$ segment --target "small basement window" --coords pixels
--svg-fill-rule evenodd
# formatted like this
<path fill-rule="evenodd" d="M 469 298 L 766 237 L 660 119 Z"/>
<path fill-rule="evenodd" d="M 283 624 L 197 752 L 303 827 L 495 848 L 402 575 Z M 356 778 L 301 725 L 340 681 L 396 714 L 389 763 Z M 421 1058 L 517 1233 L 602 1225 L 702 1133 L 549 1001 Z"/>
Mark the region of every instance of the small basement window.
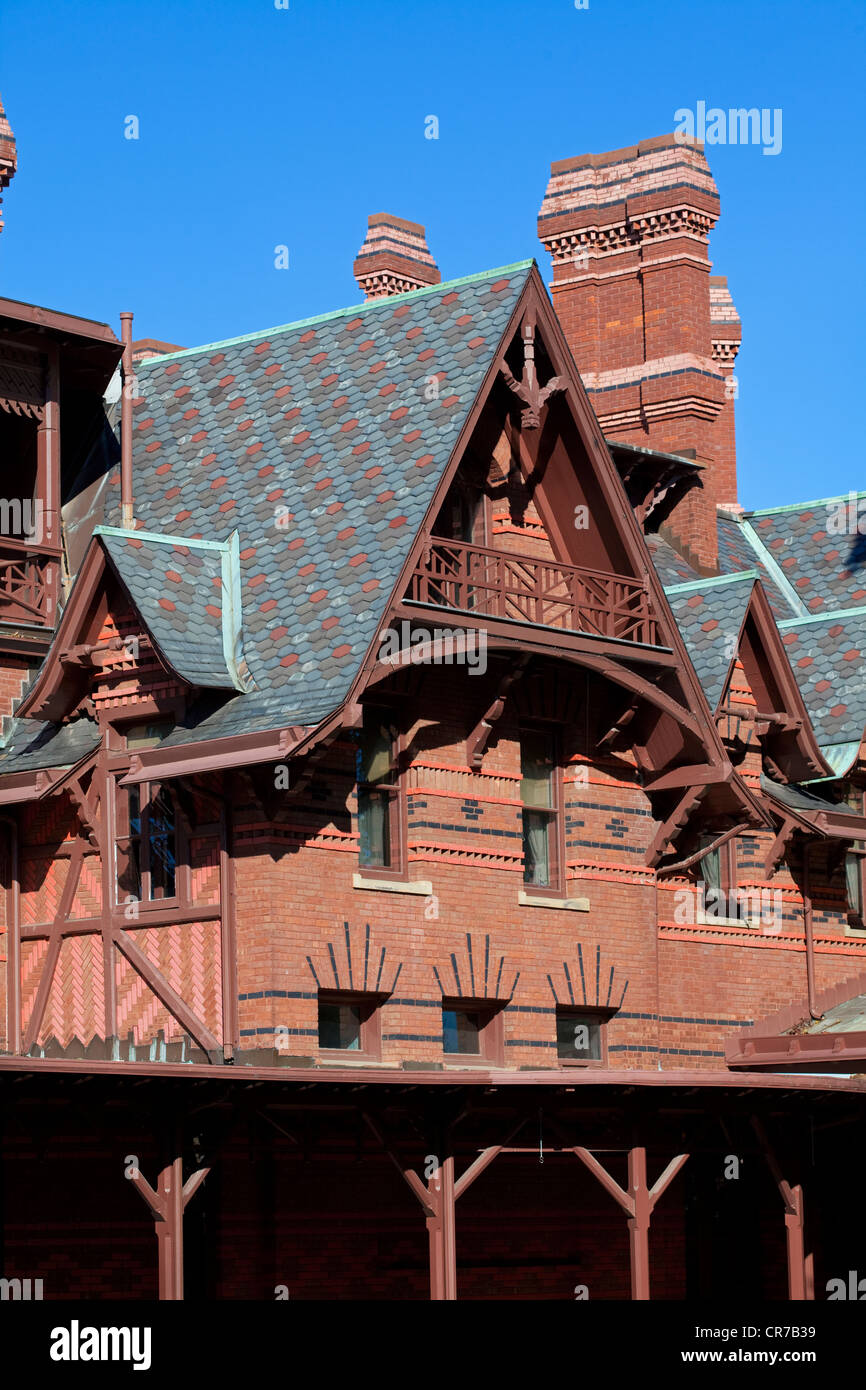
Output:
<path fill-rule="evenodd" d="M 380 1046 L 379 1017 L 379 999 L 361 995 L 320 992 L 318 1000 L 318 1047 L 327 1052 L 345 1052 L 355 1056 L 378 1057 Z"/>
<path fill-rule="evenodd" d="M 502 1051 L 502 1010 L 500 1006 L 486 1001 L 444 1000 L 442 1010 L 442 1029 L 443 1051 L 446 1055 L 482 1059 L 500 1063 Z"/>
<path fill-rule="evenodd" d="M 606 1025 L 611 1015 L 609 1011 L 567 1008 L 559 1007 L 556 1013 L 557 1056 L 562 1064 L 583 1065 L 602 1064 L 607 1060 L 606 1037 Z"/>

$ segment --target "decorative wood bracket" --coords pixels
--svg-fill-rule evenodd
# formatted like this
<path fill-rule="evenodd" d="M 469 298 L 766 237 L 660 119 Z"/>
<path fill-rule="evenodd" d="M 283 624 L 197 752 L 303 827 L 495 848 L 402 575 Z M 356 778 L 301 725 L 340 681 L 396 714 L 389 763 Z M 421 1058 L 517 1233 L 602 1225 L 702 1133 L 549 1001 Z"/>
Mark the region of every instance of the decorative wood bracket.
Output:
<path fill-rule="evenodd" d="M 467 738 L 466 747 L 467 764 L 475 772 L 481 768 L 486 747 L 494 726 L 502 717 L 506 707 L 508 694 L 516 681 L 521 677 L 530 661 L 530 655 L 526 654 L 518 658 L 511 670 L 502 678 L 494 701 Z"/>
<path fill-rule="evenodd" d="M 764 864 L 766 874 L 769 879 L 773 877 L 797 828 L 796 822 L 791 817 L 785 817 L 766 856 Z"/>
<path fill-rule="evenodd" d="M 540 423 L 540 411 L 550 397 L 564 390 L 566 384 L 563 378 L 554 375 L 543 387 L 539 386 L 535 361 L 535 323 L 531 320 L 525 320 L 521 332 L 524 355 L 524 366 L 522 378 L 519 382 L 505 365 L 500 368 L 501 374 L 507 386 L 523 403 L 522 425 L 527 428 L 537 428 Z"/>
<path fill-rule="evenodd" d="M 683 827 L 705 791 L 704 787 L 694 788 L 689 786 L 679 799 L 673 811 L 660 826 L 647 852 L 645 862 L 648 867 L 655 867 L 667 851 L 677 831 Z"/>

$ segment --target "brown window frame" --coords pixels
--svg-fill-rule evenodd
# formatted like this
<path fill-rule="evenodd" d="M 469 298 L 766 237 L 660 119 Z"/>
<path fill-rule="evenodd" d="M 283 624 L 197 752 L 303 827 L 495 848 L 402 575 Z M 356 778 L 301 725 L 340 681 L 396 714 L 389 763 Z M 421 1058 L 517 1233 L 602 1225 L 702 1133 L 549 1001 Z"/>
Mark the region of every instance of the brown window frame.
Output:
<path fill-rule="evenodd" d="M 355 991 L 327 990 L 318 990 L 317 1009 L 322 1004 L 357 1006 L 361 1015 L 359 1023 L 359 1045 L 357 1049 L 323 1047 L 319 1041 L 318 1016 L 317 1021 L 317 1049 L 320 1056 L 326 1059 L 357 1059 L 367 1061 L 381 1061 L 381 1006 L 384 1001 L 382 995 Z"/>
<path fill-rule="evenodd" d="M 170 724 L 175 721 L 163 711 L 138 711 L 135 718 L 112 724 L 109 735 L 109 767 L 112 795 L 112 870 L 116 903 L 120 909 L 135 902 L 139 916 L 192 905 L 192 883 L 188 838 L 184 819 L 170 782 L 155 779 L 135 784 L 134 788 L 121 785 L 122 779 L 129 771 L 136 747 L 129 748 L 128 738 L 132 730 L 142 724 Z M 150 810 L 156 788 L 164 790 L 170 798 L 174 813 L 174 893 L 160 897 L 152 897 L 151 835 L 149 830 Z M 126 887 L 121 887 L 118 860 L 118 846 L 135 838 L 129 834 L 129 799 L 134 789 L 139 795 L 139 875 L 141 883 L 141 896 L 135 899 Z"/>
<path fill-rule="evenodd" d="M 479 1049 L 477 1053 L 454 1051 L 447 1051 L 445 1047 L 444 1016 L 442 1020 L 442 1053 L 445 1061 L 458 1061 L 462 1063 L 484 1062 L 496 1065 L 504 1065 L 504 1023 L 505 1003 L 484 998 L 445 996 L 442 1000 L 442 1015 L 448 1012 L 478 1013 L 481 1017 L 478 1030 Z"/>
<path fill-rule="evenodd" d="M 563 1057 L 559 1054 L 558 1028 L 556 1029 L 555 1040 L 558 1064 L 564 1068 L 593 1068 L 606 1067 L 608 1063 L 608 1024 L 616 1013 L 615 1009 L 584 1005 L 557 1005 L 555 1012 L 555 1020 L 558 1025 L 559 1018 L 565 1016 L 577 1019 L 586 1019 L 599 1024 L 600 1058 Z"/>
<path fill-rule="evenodd" d="M 521 821 L 523 872 L 522 888 L 527 895 L 561 899 L 566 896 L 566 853 L 563 772 L 561 749 L 561 731 L 552 725 L 527 723 L 520 728 L 518 736 L 521 765 Z M 542 737 L 549 741 L 551 760 L 550 784 L 551 806 L 547 808 L 524 802 L 522 795 L 524 741 L 533 737 Z M 547 837 L 549 872 L 549 882 L 545 885 L 536 884 L 527 879 L 525 849 L 527 813 L 544 816 L 548 824 Z"/>
<path fill-rule="evenodd" d="M 408 811 L 403 759 L 405 748 L 405 735 L 395 725 L 394 712 L 386 706 L 365 706 L 364 711 L 365 717 L 376 718 L 389 730 L 391 737 L 391 771 L 388 783 L 364 781 L 360 779 L 362 751 L 360 746 L 357 753 L 356 792 L 358 836 L 358 866 L 361 876 L 371 879 L 384 879 L 406 882 L 408 877 L 407 847 L 408 829 Z M 362 850 L 361 801 L 364 794 L 388 801 L 388 823 L 389 863 L 382 865 L 362 863 Z"/>

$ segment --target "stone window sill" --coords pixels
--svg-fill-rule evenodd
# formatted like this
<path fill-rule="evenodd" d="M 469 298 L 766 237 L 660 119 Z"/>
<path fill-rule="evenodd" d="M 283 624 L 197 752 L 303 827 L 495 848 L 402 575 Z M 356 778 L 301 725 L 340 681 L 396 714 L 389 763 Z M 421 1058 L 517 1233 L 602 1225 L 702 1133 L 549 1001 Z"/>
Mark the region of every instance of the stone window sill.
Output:
<path fill-rule="evenodd" d="M 558 898 L 542 896 L 536 896 L 521 890 L 518 895 L 519 905 L 524 906 L 548 908 L 584 912 L 588 912 L 590 908 L 590 900 L 586 898 Z"/>
<path fill-rule="evenodd" d="M 405 882 L 397 880 L 371 878 L 356 872 L 353 875 L 353 888 L 363 890 L 379 892 L 386 892 L 428 897 L 433 894 L 432 882 L 426 881 L 417 881 Z"/>

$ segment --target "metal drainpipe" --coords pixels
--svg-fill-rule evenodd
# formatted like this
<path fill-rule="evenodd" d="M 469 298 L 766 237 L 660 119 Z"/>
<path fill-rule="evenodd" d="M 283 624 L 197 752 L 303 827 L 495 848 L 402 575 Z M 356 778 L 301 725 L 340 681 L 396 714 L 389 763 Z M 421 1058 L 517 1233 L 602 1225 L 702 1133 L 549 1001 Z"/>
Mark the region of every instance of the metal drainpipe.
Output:
<path fill-rule="evenodd" d="M 132 393 L 134 377 L 132 355 L 132 326 L 133 314 L 127 311 L 120 314 L 123 349 L 121 370 L 122 374 L 121 413 L 121 526 L 125 529 L 133 529 L 133 475 L 132 462 L 133 446 Z"/>
<path fill-rule="evenodd" d="M 19 994 L 20 968 L 20 901 L 18 871 L 18 824 L 12 817 L 0 814 L 0 822 L 9 829 L 12 907 L 7 924 L 7 973 L 6 990 L 7 1012 L 7 1046 L 14 1055 L 19 1055 L 21 1048 Z"/>
<path fill-rule="evenodd" d="M 803 871 L 804 921 L 807 971 L 807 986 L 809 1013 L 812 1019 L 816 1020 L 824 1016 L 816 1009 L 814 967 L 813 916 L 810 882 L 810 870 L 809 861 L 811 842 L 805 841 L 803 853 Z"/>

